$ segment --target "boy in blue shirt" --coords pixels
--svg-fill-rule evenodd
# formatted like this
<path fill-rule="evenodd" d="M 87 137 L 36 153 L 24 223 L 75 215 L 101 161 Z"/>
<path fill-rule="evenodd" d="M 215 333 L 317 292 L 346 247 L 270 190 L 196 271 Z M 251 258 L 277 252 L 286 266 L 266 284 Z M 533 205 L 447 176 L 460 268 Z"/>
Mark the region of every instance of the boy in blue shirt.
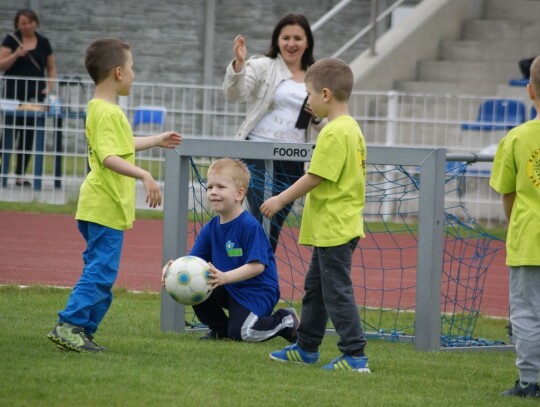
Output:
<path fill-rule="evenodd" d="M 213 289 L 209 298 L 202 303 L 192 307 L 199 320 L 211 329 L 202 339 L 230 339 L 240 341 L 258 342 L 281 336 L 290 342 L 295 342 L 298 319 L 293 308 L 281 309 L 271 314 L 280 297 L 276 264 L 271 245 L 260 223 L 248 212 L 243 207 L 250 179 L 250 173 L 247 167 L 241 160 L 223 158 L 213 162 L 208 170 L 207 189 L 207 198 L 213 211 L 219 214 L 202 228 L 189 254 L 203 259 L 209 262 Z M 170 260 L 163 269 L 163 276 L 172 262 Z"/>
<path fill-rule="evenodd" d="M 135 179 L 142 180 L 148 205 L 153 208 L 161 204 L 161 190 L 151 174 L 135 165 L 135 152 L 155 147 L 174 148 L 181 142 L 181 135 L 172 131 L 148 137 L 134 137 L 129 121 L 117 103 L 118 96 L 128 96 L 134 77 L 132 55 L 129 44 L 116 39 L 101 39 L 93 42 L 86 51 L 85 66 L 96 86 L 94 96 L 89 102 L 86 120 L 86 133 L 90 171 L 81 187 L 76 216 L 79 230 L 88 245 L 83 254 L 84 267 L 81 277 L 74 287 L 64 310 L 58 313 L 59 321 L 47 337 L 61 348 L 78 352 L 97 352 L 105 349 L 94 341 L 93 337 L 99 325 L 109 308 L 113 298 L 112 289 L 118 273 L 124 234 L 124 230 L 132 228 L 135 217 Z"/>
<path fill-rule="evenodd" d="M 296 343 L 269 355 L 272 360 L 305 364 L 315 363 L 320 359 L 318 350 L 325 334 L 328 317 L 332 322 L 339 337 L 338 348 L 343 354 L 322 367 L 327 370 L 349 370 L 362 373 L 370 373 L 368 359 L 364 353 L 366 343 L 355 300 L 350 276 L 353 252 L 360 238 L 364 237 L 362 211 L 365 205 L 366 161 L 367 151 L 362 133 L 355 119 L 349 115 L 348 101 L 353 85 L 353 75 L 348 65 L 337 58 L 327 58 L 317 62 L 308 69 L 305 79 L 309 106 L 314 116 L 320 118 L 327 118 L 328 122 L 319 134 L 308 172 L 286 190 L 264 202 L 260 210 L 266 217 L 272 217 L 285 205 L 307 194 L 302 220 L 299 239 L 300 244 L 313 246 L 312 258 L 305 280 L 301 317 Z"/>

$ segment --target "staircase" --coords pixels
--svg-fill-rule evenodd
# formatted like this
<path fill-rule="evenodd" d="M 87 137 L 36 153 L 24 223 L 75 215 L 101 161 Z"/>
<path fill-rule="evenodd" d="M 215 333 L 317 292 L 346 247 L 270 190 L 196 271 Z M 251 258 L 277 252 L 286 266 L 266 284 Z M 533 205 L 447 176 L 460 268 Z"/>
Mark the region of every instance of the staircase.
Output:
<path fill-rule="evenodd" d="M 522 77 L 518 65 L 519 60 L 540 55 L 540 25 L 537 20 L 540 15 L 540 0 L 485 0 L 483 19 L 464 21 L 462 29 L 462 38 L 457 41 L 442 41 L 439 46 L 438 60 L 424 60 L 418 62 L 416 81 L 397 81 L 394 88 L 399 91 L 415 93 L 488 96 L 508 96 L 502 94 L 510 79 Z"/>

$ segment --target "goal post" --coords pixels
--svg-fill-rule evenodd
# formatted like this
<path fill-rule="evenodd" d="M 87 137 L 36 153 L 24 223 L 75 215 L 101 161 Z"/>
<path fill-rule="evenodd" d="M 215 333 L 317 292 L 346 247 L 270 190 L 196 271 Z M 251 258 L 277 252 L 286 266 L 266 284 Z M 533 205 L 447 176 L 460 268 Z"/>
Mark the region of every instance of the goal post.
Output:
<path fill-rule="evenodd" d="M 443 258 L 443 239 L 446 149 L 442 148 L 433 149 L 368 146 L 367 165 L 414 166 L 419 172 L 418 223 L 418 240 L 416 277 L 415 336 L 414 340 L 416 349 L 425 351 L 438 350 L 440 346 L 441 322 L 440 318 L 441 274 Z M 247 158 L 269 160 L 310 161 L 314 144 L 259 142 L 250 142 L 227 140 L 184 138 L 182 144 L 175 150 L 167 150 L 165 159 L 164 213 L 163 224 L 163 252 L 162 263 L 187 254 L 189 187 L 192 157 L 207 157 L 214 158 L 229 157 L 243 159 Z M 185 323 L 185 308 L 173 301 L 163 288 L 161 294 L 161 330 L 183 332 Z"/>

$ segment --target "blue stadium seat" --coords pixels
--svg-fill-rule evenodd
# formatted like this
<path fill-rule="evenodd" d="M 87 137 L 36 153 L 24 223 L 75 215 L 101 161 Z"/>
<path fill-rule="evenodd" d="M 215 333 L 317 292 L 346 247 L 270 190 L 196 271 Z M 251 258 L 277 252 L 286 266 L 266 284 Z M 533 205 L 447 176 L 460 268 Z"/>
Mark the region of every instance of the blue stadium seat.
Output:
<path fill-rule="evenodd" d="M 529 120 L 534 120 L 536 117 L 537 113 L 534 105 L 531 105 L 530 110 L 529 116 Z"/>
<path fill-rule="evenodd" d="M 510 79 L 508 83 L 509 86 L 523 87 L 528 85 L 527 84 L 529 83 L 529 79 L 527 78 L 521 78 L 517 79 Z"/>
<path fill-rule="evenodd" d="M 479 108 L 477 117 L 475 122 L 467 123 L 462 123 L 461 128 L 463 130 L 481 131 L 508 130 L 525 122 L 525 105 L 521 100 L 505 99 L 489 99 L 482 102 Z"/>
<path fill-rule="evenodd" d="M 161 106 L 138 106 L 135 110 L 134 114 L 133 127 L 136 127 L 142 124 L 153 124 L 158 125 L 161 130 L 164 126 L 166 113 L 166 108 Z"/>

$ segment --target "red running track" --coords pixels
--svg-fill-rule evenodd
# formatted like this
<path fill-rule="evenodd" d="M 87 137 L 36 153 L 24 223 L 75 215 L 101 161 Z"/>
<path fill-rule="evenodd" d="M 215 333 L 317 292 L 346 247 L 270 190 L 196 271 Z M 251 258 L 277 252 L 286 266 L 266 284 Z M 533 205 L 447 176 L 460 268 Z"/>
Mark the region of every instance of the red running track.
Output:
<path fill-rule="evenodd" d="M 83 239 L 79 233 L 73 216 L 67 215 L 21 213 L 17 212 L 0 212 L 0 284 L 13 284 L 28 285 L 37 284 L 72 287 L 76 282 L 82 269 L 82 252 L 85 247 Z M 162 220 L 136 220 L 133 230 L 126 231 L 119 275 L 116 286 L 131 290 L 156 291 L 160 289 L 161 258 L 162 252 Z M 508 317 L 508 271 L 504 261 L 505 257 L 504 244 L 497 242 L 502 248 L 492 262 L 487 274 L 480 308 L 480 312 L 485 315 Z M 385 273 L 385 284 L 397 284 L 414 286 L 414 270 L 394 276 Z M 370 288 L 381 286 L 382 276 L 372 270 L 365 279 Z M 414 291 L 409 290 L 408 297 L 401 300 L 414 304 Z M 297 286 L 302 287 L 302 278 L 299 273 L 292 278 Z M 288 286 L 282 286 L 282 295 L 289 298 L 291 294 Z M 285 248 L 295 243 L 286 236 L 283 236 Z M 391 262 L 393 255 L 384 255 L 384 263 Z M 287 254 L 278 252 L 278 258 L 286 258 Z M 294 300 L 299 299 L 299 294 L 294 292 Z M 366 296 L 378 295 L 368 292 Z M 288 261 L 296 261 L 290 257 Z M 386 293 L 390 300 L 391 294 Z M 277 250 L 284 250 L 281 246 Z M 377 303 L 378 298 L 372 300 Z"/>

